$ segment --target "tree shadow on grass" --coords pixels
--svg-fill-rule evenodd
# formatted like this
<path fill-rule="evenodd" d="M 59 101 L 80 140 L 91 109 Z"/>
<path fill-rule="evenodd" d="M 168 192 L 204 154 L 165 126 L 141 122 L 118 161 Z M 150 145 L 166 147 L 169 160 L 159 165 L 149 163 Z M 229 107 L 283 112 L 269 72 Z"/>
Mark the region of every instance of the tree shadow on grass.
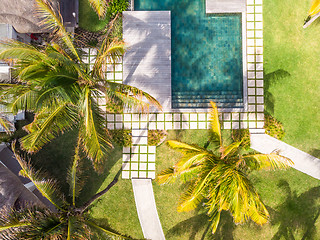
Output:
<path fill-rule="evenodd" d="M 310 152 L 311 155 L 315 157 L 320 158 L 320 149 L 312 149 Z"/>
<path fill-rule="evenodd" d="M 280 180 L 278 186 L 286 192 L 287 196 L 285 201 L 274 209 L 269 211 L 271 216 L 271 225 L 279 225 L 278 230 L 271 240 L 281 240 L 279 239 L 293 240 L 297 239 L 295 236 L 297 231 L 304 233 L 301 240 L 316 239 L 316 228 L 315 224 L 320 214 L 320 206 L 319 202 L 317 203 L 320 199 L 320 187 L 315 187 L 298 196 L 296 192 L 292 192 L 288 183 L 284 180 Z"/>
<path fill-rule="evenodd" d="M 265 72 L 264 77 L 264 88 L 265 94 L 264 92 L 265 104 L 265 111 L 271 115 L 273 115 L 274 111 L 275 98 L 269 90 L 270 87 L 275 84 L 279 81 L 287 77 L 291 76 L 292 75 L 288 72 L 282 69 L 279 69 L 277 70 L 267 74 Z"/>
<path fill-rule="evenodd" d="M 189 240 L 199 239 L 200 240 L 233 240 L 233 231 L 235 227 L 231 215 L 226 212 L 222 212 L 220 222 L 216 231 L 215 234 L 212 234 L 211 229 L 211 223 L 208 216 L 204 213 L 199 214 L 177 224 L 170 229 L 168 231 L 166 234 L 167 238 L 174 238 L 186 233 L 187 231 L 189 234 Z M 197 235 L 202 237 L 199 237 L 196 238 Z"/>
<path fill-rule="evenodd" d="M 66 180 L 67 178 L 69 168 L 73 159 L 77 138 L 77 131 L 70 131 L 53 140 L 53 141 L 46 145 L 37 153 L 32 156 L 32 163 L 36 169 L 41 169 L 46 171 L 51 178 L 57 179 L 62 192 L 68 197 L 69 186 Z M 110 173 L 111 169 L 122 156 L 122 151 L 121 147 L 115 146 L 115 148 L 110 150 L 109 156 L 106 160 L 103 173 L 99 174 L 93 169 L 93 166 L 90 160 L 85 158 L 81 158 L 83 177 L 82 179 L 85 184 L 82 192 L 79 198 L 80 202 L 85 201 L 96 193 L 106 178 Z"/>
<path fill-rule="evenodd" d="M 97 218 L 93 221 L 98 225 L 109 231 L 114 232 L 128 238 L 128 239 L 135 240 L 144 240 L 144 238 L 142 239 L 133 238 L 132 236 L 122 233 L 112 228 L 109 223 L 109 220 L 105 218 Z M 101 234 L 96 234 L 90 239 L 95 240 L 108 239 L 110 238 L 106 238 L 106 235 L 101 232 Z M 116 239 L 118 238 L 113 238 Z"/>

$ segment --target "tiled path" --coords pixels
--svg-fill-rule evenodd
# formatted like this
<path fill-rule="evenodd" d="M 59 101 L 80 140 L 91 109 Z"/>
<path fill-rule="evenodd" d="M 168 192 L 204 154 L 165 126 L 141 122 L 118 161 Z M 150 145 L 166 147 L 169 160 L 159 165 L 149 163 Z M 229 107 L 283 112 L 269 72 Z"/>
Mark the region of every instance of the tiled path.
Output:
<path fill-rule="evenodd" d="M 266 154 L 270 153 L 275 150 L 279 150 L 279 154 L 289 158 L 295 163 L 292 167 L 311 176 L 315 178 L 320 179 L 320 159 L 319 159 L 308 154 L 287 144 L 268 135 L 264 134 L 255 133 L 251 134 L 251 148 L 260 152 Z"/>
<path fill-rule="evenodd" d="M 155 169 L 156 147 L 147 145 L 148 141 L 147 139 L 148 133 L 148 129 L 132 129 L 132 139 L 133 143 L 131 147 L 123 147 L 123 165 L 122 178 L 125 179 L 141 178 L 143 179 L 147 178 L 154 179 L 155 177 Z"/>

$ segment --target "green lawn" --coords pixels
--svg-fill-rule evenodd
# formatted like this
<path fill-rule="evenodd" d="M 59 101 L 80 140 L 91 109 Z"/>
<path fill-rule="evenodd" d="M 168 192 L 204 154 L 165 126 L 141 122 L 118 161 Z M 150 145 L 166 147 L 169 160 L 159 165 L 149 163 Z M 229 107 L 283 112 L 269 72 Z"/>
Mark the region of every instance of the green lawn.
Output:
<path fill-rule="evenodd" d="M 302 28 L 311 1 L 292 0 L 294 1 L 264 0 L 264 60 L 265 82 L 265 93 L 267 110 L 277 119 L 283 123 L 286 133 L 284 141 L 319 158 L 320 156 L 320 148 L 319 144 L 320 134 L 320 106 L 319 102 L 320 98 L 320 79 L 319 75 L 320 63 L 319 59 L 320 53 L 319 43 L 320 29 L 319 21 L 314 22 L 309 28 L 305 29 Z"/>

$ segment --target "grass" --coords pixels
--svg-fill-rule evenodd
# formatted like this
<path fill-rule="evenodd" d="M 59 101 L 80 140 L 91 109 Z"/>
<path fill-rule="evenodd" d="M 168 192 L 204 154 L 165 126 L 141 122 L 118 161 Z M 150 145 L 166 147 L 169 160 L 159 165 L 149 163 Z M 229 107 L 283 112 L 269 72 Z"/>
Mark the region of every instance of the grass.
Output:
<path fill-rule="evenodd" d="M 103 30 L 109 21 L 109 18 L 107 17 L 101 20 L 99 18 L 90 5 L 88 1 L 89 0 L 79 0 L 79 27 L 89 31 L 96 32 Z"/>
<path fill-rule="evenodd" d="M 208 218 L 200 208 L 199 210 L 185 213 L 177 213 L 176 208 L 180 195 L 185 187 L 178 182 L 171 185 L 166 185 L 160 186 L 154 183 L 154 190 L 161 223 L 167 240 L 210 239 L 246 239 L 250 240 L 259 239 L 320 239 L 320 219 L 318 219 L 320 212 L 320 183 L 319 181 L 293 169 L 288 170 L 254 172 L 250 176 L 268 209 L 271 216 L 269 223 L 261 227 L 251 222 L 243 225 L 236 226 L 233 222 L 231 216 L 227 213 L 223 214 L 218 230 L 214 236 L 208 230 Z M 198 144 L 203 146 L 208 138 L 208 132 L 205 130 L 186 130 L 182 131 L 169 131 L 168 139 L 180 139 L 185 142 Z M 173 165 L 179 158 L 180 154 L 170 149 L 166 144 L 162 144 L 157 150 L 157 173 L 166 168 Z M 287 238 L 292 235 L 295 238 Z"/>
<path fill-rule="evenodd" d="M 320 148 L 319 144 L 320 134 L 320 111 L 319 99 L 320 83 L 319 75 L 320 63 L 319 58 L 320 54 L 320 50 L 318 46 L 318 41 L 320 34 L 320 22 L 316 21 L 311 26 L 306 29 L 302 28 L 305 19 L 310 5 L 310 1 L 301 1 L 297 0 L 289 1 L 267 0 L 264 3 L 264 63 L 265 85 L 265 98 L 267 111 L 277 119 L 283 123 L 286 133 L 284 141 L 292 145 L 317 157 L 320 157 Z"/>

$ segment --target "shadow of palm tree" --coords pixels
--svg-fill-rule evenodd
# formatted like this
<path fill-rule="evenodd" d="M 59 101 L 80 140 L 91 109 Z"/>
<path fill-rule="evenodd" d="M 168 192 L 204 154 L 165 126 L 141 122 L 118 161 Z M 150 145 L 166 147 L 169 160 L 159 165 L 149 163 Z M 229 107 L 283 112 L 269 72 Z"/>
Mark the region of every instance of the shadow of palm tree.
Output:
<path fill-rule="evenodd" d="M 296 192 L 292 192 L 288 183 L 284 180 L 280 180 L 278 186 L 281 188 L 283 188 L 287 195 L 286 200 L 281 204 L 274 209 L 269 210 L 271 217 L 271 225 L 279 225 L 278 230 L 271 240 L 281 240 L 279 239 L 293 240 L 297 239 L 296 236 L 296 232 L 298 231 L 303 233 L 301 240 L 315 239 L 316 228 L 315 224 L 320 214 L 320 204 L 316 202 L 320 199 L 320 187 L 315 187 L 304 193 L 298 196 Z"/>
<path fill-rule="evenodd" d="M 74 151 L 77 140 L 77 135 L 76 131 L 70 131 L 53 140 L 53 141 L 46 145 L 37 153 L 32 156 L 32 163 L 36 169 L 41 169 L 47 172 L 51 178 L 58 180 L 59 186 L 63 193 L 68 197 L 69 186 L 66 180 L 67 179 L 68 171 L 74 155 Z M 106 159 L 103 173 L 98 174 L 93 168 L 92 162 L 88 159 L 83 158 L 81 162 L 83 173 L 81 178 L 85 183 L 84 187 L 79 197 L 79 202 L 85 201 L 96 193 L 106 178 L 110 173 L 111 168 L 115 165 L 122 156 L 122 148 L 115 145 L 113 149 L 110 152 L 107 159 Z"/>
<path fill-rule="evenodd" d="M 312 149 L 310 152 L 311 155 L 315 157 L 320 158 L 320 149 Z"/>
<path fill-rule="evenodd" d="M 177 224 L 170 229 L 168 231 L 166 234 L 167 238 L 173 238 L 178 237 L 187 232 L 189 233 L 189 240 L 200 239 L 198 240 L 233 240 L 233 231 L 235 227 L 231 215 L 226 212 L 222 212 L 220 222 L 216 232 L 212 234 L 210 226 L 211 226 L 211 222 L 209 221 L 209 217 L 204 213 L 199 214 Z M 199 234 L 201 236 L 199 239 Z"/>
<path fill-rule="evenodd" d="M 274 113 L 274 107 L 275 99 L 271 92 L 269 90 L 270 86 L 274 85 L 275 84 L 279 81 L 287 77 L 291 76 L 292 75 L 288 72 L 282 69 L 279 69 L 277 70 L 267 74 L 265 72 L 264 77 L 264 87 L 265 95 L 264 93 L 265 103 L 265 111 L 271 115 Z"/>

